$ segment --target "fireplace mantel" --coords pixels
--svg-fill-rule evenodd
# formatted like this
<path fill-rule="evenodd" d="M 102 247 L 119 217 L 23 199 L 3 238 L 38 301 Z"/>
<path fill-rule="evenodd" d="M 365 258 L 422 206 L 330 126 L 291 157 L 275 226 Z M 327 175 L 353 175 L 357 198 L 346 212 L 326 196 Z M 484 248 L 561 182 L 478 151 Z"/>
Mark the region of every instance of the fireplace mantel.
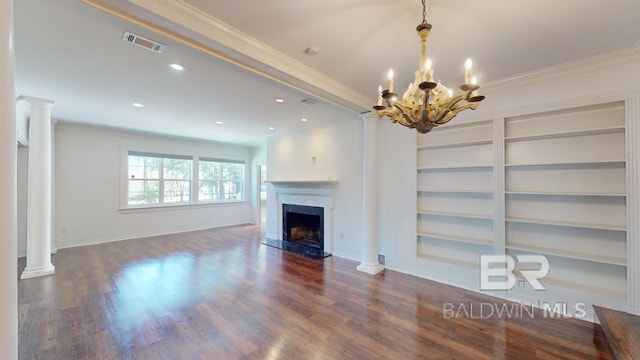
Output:
<path fill-rule="evenodd" d="M 264 181 L 267 183 L 271 183 L 277 188 L 287 187 L 290 188 L 334 188 L 338 185 L 338 181 L 328 180 L 304 180 L 300 181 L 296 180 L 288 180 L 284 181 Z"/>

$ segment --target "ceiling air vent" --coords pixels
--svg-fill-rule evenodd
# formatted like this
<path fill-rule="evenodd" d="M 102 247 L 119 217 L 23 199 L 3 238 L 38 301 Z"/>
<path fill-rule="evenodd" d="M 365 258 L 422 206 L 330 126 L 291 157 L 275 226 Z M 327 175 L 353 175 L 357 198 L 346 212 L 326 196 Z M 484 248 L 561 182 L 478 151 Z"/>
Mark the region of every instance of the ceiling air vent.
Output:
<path fill-rule="evenodd" d="M 130 43 L 138 46 L 155 52 L 160 54 L 164 50 L 165 46 L 162 44 L 145 38 L 135 34 L 129 32 L 125 32 L 123 36 L 123 40 Z"/>
<path fill-rule="evenodd" d="M 301 103 L 309 105 L 315 105 L 316 103 L 316 101 L 309 98 L 304 98 L 306 99 L 301 100 Z"/>

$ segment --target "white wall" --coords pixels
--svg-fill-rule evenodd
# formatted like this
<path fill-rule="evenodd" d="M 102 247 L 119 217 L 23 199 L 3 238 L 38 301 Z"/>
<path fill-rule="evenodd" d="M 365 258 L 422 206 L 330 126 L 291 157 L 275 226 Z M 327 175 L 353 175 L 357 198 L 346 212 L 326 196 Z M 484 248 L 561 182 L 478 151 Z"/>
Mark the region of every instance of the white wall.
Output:
<path fill-rule="evenodd" d="M 193 141 L 122 132 L 100 128 L 63 123 L 57 123 L 55 134 L 55 230 L 54 235 L 57 248 L 61 248 L 163 234 L 247 223 L 252 221 L 250 202 L 252 191 L 247 186 L 245 194 L 247 201 L 239 203 L 200 205 L 151 209 L 135 209 L 121 210 L 121 189 L 126 172 L 126 154 L 128 150 L 173 154 L 179 154 L 241 160 L 249 167 L 251 163 L 251 148 L 228 144 Z M 250 184 L 251 169 L 246 169 L 245 184 Z"/>
<path fill-rule="evenodd" d="M 385 255 L 385 266 L 390 269 L 406 273 L 415 274 L 417 254 L 416 238 L 417 220 L 416 214 L 417 208 L 416 194 L 417 184 L 416 168 L 417 158 L 417 140 L 416 131 L 393 123 L 386 117 L 378 120 L 379 132 L 379 146 L 378 150 L 379 170 L 378 186 L 379 190 L 379 222 L 378 226 L 379 242 L 379 253 Z"/>
<path fill-rule="evenodd" d="M 267 158 L 268 180 L 276 181 L 305 180 L 337 180 L 338 184 L 335 193 L 333 238 L 334 242 L 334 255 L 355 260 L 362 260 L 363 248 L 362 219 L 362 205 L 363 121 L 354 113 L 325 127 L 269 137 L 267 141 Z M 273 186 L 268 185 L 267 222 L 267 236 L 277 238 L 277 211 Z"/>

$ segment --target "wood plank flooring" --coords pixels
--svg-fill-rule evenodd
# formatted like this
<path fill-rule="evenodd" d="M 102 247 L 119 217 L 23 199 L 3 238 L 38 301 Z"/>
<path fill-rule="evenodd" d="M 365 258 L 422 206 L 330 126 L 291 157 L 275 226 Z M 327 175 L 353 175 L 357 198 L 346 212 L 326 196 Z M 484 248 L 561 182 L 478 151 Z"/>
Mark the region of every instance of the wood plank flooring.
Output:
<path fill-rule="evenodd" d="M 602 325 L 603 330 L 617 359 L 620 360 L 629 360 L 640 359 L 640 316 L 629 314 L 611 309 L 598 306 L 594 306 L 596 314 Z"/>
<path fill-rule="evenodd" d="M 473 304 L 496 303 L 497 299 L 389 270 L 374 277 L 355 271 L 356 262 L 336 257 L 314 260 L 259 244 L 264 235 L 259 226 L 244 226 L 171 235 L 60 250 L 54 257 L 56 275 L 19 281 L 19 359 L 415 359 L 614 359 L 599 325 L 573 319 L 546 319 L 538 311 L 534 317 L 448 318 L 443 311 L 443 303 Z"/>

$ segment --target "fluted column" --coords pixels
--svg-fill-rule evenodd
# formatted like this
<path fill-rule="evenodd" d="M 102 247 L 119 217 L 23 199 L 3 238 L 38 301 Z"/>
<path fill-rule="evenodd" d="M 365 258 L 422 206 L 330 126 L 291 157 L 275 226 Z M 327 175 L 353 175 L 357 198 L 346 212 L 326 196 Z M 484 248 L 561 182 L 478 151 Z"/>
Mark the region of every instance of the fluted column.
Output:
<path fill-rule="evenodd" d="M 53 274 L 55 269 L 51 262 L 52 188 L 52 133 L 51 110 L 54 104 L 52 101 L 29 97 L 22 97 L 31 104 L 29 127 L 29 140 L 27 202 L 27 263 L 20 279 L 24 279 Z"/>
<path fill-rule="evenodd" d="M 0 202 L 0 322 L 0 353 L 3 359 L 13 360 L 18 358 L 18 316 L 17 293 L 17 147 L 16 124 L 16 101 L 14 76 L 15 72 L 13 32 L 13 0 L 0 0 L 0 79 L 0 134 L 0 188 L 3 192 Z"/>
<path fill-rule="evenodd" d="M 377 154 L 378 140 L 378 135 L 377 124 L 379 117 L 374 113 L 367 113 L 362 116 L 364 123 L 364 158 L 363 181 L 363 223 L 364 245 L 364 257 L 357 270 L 373 275 L 377 274 L 385 268 L 378 263 L 378 185 L 377 181 L 378 173 L 378 158 Z"/>

